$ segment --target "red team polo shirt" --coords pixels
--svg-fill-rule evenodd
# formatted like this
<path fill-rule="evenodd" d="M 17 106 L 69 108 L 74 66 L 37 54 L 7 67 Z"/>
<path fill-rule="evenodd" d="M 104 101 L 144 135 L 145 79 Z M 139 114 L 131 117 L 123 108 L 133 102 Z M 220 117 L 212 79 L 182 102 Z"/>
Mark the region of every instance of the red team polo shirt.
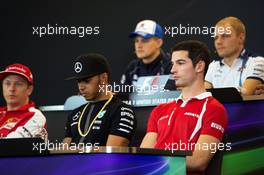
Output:
<path fill-rule="evenodd" d="M 210 92 L 205 92 L 186 101 L 183 100 L 181 96 L 175 101 L 157 106 L 152 112 L 149 119 L 148 123 L 147 132 L 153 132 L 158 133 L 157 138 L 157 142 L 154 148 L 161 149 L 173 149 L 179 149 L 181 144 L 181 150 L 193 150 L 195 147 L 191 147 L 191 143 L 196 143 L 200 135 L 209 135 L 215 137 L 220 140 L 222 139 L 225 130 L 227 126 L 227 113 L 223 105 L 213 98 Z"/>
<path fill-rule="evenodd" d="M 5 107 L 0 108 L 0 137 L 9 137 L 13 138 L 28 137 L 33 137 L 41 132 L 41 129 L 46 127 L 46 119 L 44 115 L 37 109 L 36 110 L 35 105 L 33 102 L 29 102 L 31 103 L 25 105 L 14 111 L 7 111 L 7 108 Z"/>

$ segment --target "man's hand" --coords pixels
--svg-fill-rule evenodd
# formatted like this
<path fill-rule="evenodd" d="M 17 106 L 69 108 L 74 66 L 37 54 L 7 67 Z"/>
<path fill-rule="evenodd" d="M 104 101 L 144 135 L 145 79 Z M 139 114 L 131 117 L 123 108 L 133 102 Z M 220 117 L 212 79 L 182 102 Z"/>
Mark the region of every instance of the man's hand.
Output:
<path fill-rule="evenodd" d="M 255 92 L 254 93 L 255 95 L 259 95 L 264 94 L 264 84 L 259 84 L 256 88 Z"/>
<path fill-rule="evenodd" d="M 125 138 L 120 136 L 112 135 L 110 134 L 108 137 L 107 141 L 106 146 L 128 146 L 129 142 L 129 140 Z"/>
<path fill-rule="evenodd" d="M 140 146 L 140 148 L 154 148 L 156 144 L 157 135 L 158 134 L 154 132 L 150 132 L 146 134 Z"/>
<path fill-rule="evenodd" d="M 200 136 L 196 144 L 196 148 L 193 152 L 193 155 L 191 156 L 187 156 L 186 159 L 186 163 L 187 169 L 188 171 L 201 172 L 205 171 L 206 168 L 212 158 L 217 150 L 218 145 L 220 141 L 216 138 L 212 136 L 208 135 L 200 135 Z M 209 147 L 204 147 L 204 145 L 206 145 Z M 204 149 L 204 148 L 208 148 L 209 149 Z M 213 148 L 210 146 L 214 146 Z"/>

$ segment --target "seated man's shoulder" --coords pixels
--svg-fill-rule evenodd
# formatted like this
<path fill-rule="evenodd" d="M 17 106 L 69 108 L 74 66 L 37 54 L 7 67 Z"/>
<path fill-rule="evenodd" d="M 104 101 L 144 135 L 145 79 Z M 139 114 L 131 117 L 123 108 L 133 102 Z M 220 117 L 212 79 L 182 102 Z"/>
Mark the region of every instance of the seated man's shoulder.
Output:
<path fill-rule="evenodd" d="M 72 113 L 77 112 L 83 109 L 84 107 L 85 109 L 85 106 L 89 103 L 84 103 L 86 104 L 82 104 L 82 105 L 78 107 L 73 109 L 72 112 L 74 112 Z"/>
<path fill-rule="evenodd" d="M 175 101 L 173 101 L 169 102 L 160 104 L 153 109 L 156 111 L 165 111 L 174 107 L 175 107 Z"/>
<path fill-rule="evenodd" d="M 227 113 L 225 108 L 223 104 L 221 103 L 216 99 L 212 97 L 210 98 L 209 99 L 207 104 L 207 108 L 211 110 L 212 111 L 222 111 L 223 113 Z"/>
<path fill-rule="evenodd" d="M 160 56 L 162 60 L 166 63 L 171 63 L 171 54 L 169 53 L 167 53 L 163 51 L 161 51 Z"/>
<path fill-rule="evenodd" d="M 209 65 L 210 66 L 214 66 L 215 67 L 220 65 L 220 61 L 222 60 L 218 59 L 217 60 L 213 60 Z"/>
<path fill-rule="evenodd" d="M 42 112 L 38 109 L 34 107 L 30 107 L 29 110 L 29 112 L 32 112 L 34 117 L 39 118 L 46 119 L 46 118 Z"/>
<path fill-rule="evenodd" d="M 264 57 L 260 56 L 250 56 L 248 59 L 248 61 L 254 63 L 263 65 L 264 63 Z"/>
<path fill-rule="evenodd" d="M 32 113 L 31 117 L 29 119 L 28 117 L 27 124 L 25 125 L 30 126 L 35 126 L 36 124 L 42 127 L 44 127 L 46 124 L 47 119 L 46 118 L 42 112 L 38 109 L 34 107 L 30 107 L 29 110 L 30 113 Z"/>
<path fill-rule="evenodd" d="M 132 69 L 138 65 L 140 61 L 139 59 L 135 59 L 133 60 L 128 63 L 128 67 L 126 68 L 131 69 Z"/>
<path fill-rule="evenodd" d="M 264 80 L 264 57 L 260 56 L 250 56 L 248 59 L 245 69 L 245 73 L 249 76 L 246 77 L 251 78 L 256 78 L 263 82 Z"/>
<path fill-rule="evenodd" d="M 161 55 L 162 59 L 166 61 L 167 62 L 171 62 L 171 55 L 169 53 L 161 52 Z"/>
<path fill-rule="evenodd" d="M 123 102 L 122 100 L 116 97 L 114 97 L 113 100 L 115 104 L 116 106 L 117 104 L 117 109 L 120 109 L 122 111 L 128 111 L 132 113 L 134 113 L 134 110 L 132 106 Z"/>
<path fill-rule="evenodd" d="M 87 104 L 87 103 L 84 104 L 72 110 L 71 111 L 68 116 L 70 120 L 71 117 L 71 119 L 74 118 L 79 117 L 82 111 L 85 107 Z"/>

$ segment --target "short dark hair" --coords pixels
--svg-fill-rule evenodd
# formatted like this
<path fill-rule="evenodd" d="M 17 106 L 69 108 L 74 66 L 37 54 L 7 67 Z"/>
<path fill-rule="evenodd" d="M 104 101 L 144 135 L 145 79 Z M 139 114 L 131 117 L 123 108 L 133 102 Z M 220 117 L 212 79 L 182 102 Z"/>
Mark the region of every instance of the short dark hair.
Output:
<path fill-rule="evenodd" d="M 195 67 L 197 63 L 201 60 L 205 62 L 205 68 L 204 75 L 206 74 L 208 67 L 211 61 L 210 56 L 210 51 L 205 43 L 202 42 L 197 40 L 186 40 L 188 41 L 184 41 L 180 42 L 174 46 L 172 47 L 171 52 L 183 50 L 186 51 L 188 51 L 188 55 L 189 57 L 192 61 L 194 67 Z"/>

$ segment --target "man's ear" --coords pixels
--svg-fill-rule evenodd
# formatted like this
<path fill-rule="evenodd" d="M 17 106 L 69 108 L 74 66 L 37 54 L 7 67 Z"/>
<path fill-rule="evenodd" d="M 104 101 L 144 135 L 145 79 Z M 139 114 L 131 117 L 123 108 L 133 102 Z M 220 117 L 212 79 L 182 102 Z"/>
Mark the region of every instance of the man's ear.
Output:
<path fill-rule="evenodd" d="M 160 48 L 163 44 L 163 40 L 159 38 L 156 38 L 156 40 L 158 48 Z"/>
<path fill-rule="evenodd" d="M 199 61 L 198 62 L 195 67 L 195 70 L 197 73 L 204 72 L 205 66 L 205 62 L 201 60 Z"/>
<path fill-rule="evenodd" d="M 33 85 L 28 85 L 28 88 L 27 93 L 29 97 L 32 93 L 34 88 Z"/>
<path fill-rule="evenodd" d="M 239 36 L 239 38 L 241 42 L 241 44 L 244 44 L 245 40 L 245 33 L 240 33 Z"/>
<path fill-rule="evenodd" d="M 104 73 L 100 74 L 100 82 L 103 84 L 107 84 L 108 82 L 108 74 L 107 73 Z"/>

